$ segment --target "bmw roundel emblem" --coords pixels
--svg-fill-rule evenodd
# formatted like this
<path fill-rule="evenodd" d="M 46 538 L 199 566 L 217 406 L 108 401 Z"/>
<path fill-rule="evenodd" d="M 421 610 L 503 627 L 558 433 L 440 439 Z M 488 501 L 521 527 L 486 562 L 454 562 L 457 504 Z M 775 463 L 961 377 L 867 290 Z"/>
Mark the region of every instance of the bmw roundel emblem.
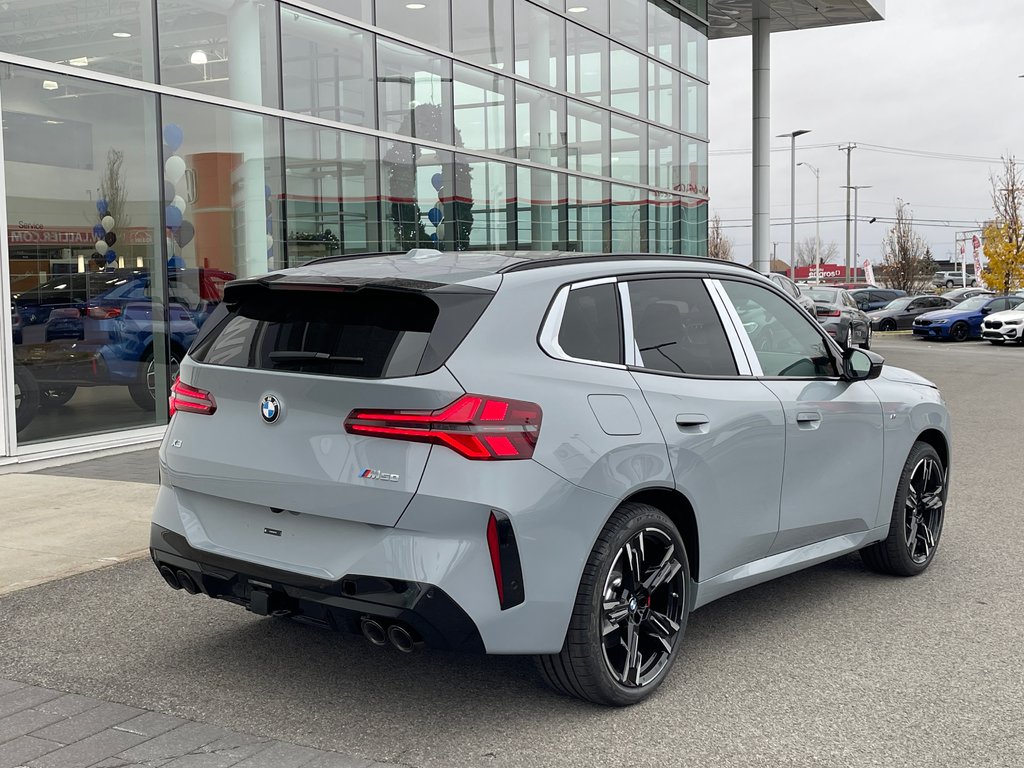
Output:
<path fill-rule="evenodd" d="M 261 402 L 261 416 L 266 423 L 273 423 L 277 421 L 281 412 L 281 406 L 277 398 L 269 394 L 264 396 Z"/>

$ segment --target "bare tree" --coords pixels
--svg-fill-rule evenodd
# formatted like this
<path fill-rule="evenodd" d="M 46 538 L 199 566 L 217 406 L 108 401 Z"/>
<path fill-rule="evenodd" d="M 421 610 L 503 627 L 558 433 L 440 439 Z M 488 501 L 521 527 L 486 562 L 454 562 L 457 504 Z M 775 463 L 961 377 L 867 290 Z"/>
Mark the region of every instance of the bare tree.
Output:
<path fill-rule="evenodd" d="M 984 231 L 984 250 L 987 262 L 983 277 L 989 287 L 1004 293 L 1008 293 L 1024 284 L 1024 233 L 1022 227 L 1021 205 L 1024 201 L 1024 178 L 1012 155 L 1003 159 L 1002 173 L 991 177 L 993 207 L 995 215 L 993 220 L 986 223 Z"/>
<path fill-rule="evenodd" d="M 732 261 L 732 251 L 733 245 L 731 240 L 722 231 L 720 215 L 716 213 L 713 218 L 709 226 L 708 243 L 708 256 L 713 259 L 728 261 Z"/>
<path fill-rule="evenodd" d="M 795 253 L 794 266 L 806 266 L 816 264 L 816 250 L 814 237 L 809 237 L 796 243 Z M 838 257 L 839 249 L 836 242 L 831 241 L 827 243 L 822 242 L 820 247 L 821 261 L 823 264 L 834 263 Z"/>
<path fill-rule="evenodd" d="M 934 263 L 930 249 L 926 242 L 914 229 L 912 212 L 909 206 L 901 199 L 897 199 L 895 222 L 887 232 L 883 246 L 883 269 L 891 287 L 911 293 L 920 290 L 934 271 Z"/>
<path fill-rule="evenodd" d="M 124 162 L 124 155 L 122 151 L 111 148 L 107 154 L 106 164 L 100 183 L 100 197 L 107 201 L 107 213 L 114 218 L 117 228 L 122 231 L 130 224 L 125 210 L 127 202 L 126 173 L 123 166 Z"/>

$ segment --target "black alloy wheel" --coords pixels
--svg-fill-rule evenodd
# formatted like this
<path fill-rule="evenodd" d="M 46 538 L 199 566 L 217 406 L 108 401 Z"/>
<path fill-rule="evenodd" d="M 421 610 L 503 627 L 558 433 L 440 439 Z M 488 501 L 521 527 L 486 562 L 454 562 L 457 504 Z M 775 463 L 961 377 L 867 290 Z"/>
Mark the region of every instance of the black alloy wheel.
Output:
<path fill-rule="evenodd" d="M 943 526 L 947 493 L 945 468 L 935 448 L 925 442 L 916 442 L 913 447 L 905 464 L 894 503 L 888 538 L 861 550 L 863 560 L 872 569 L 880 572 L 903 576 L 917 575 L 927 568 L 933 558 L 938 546 Z"/>
<path fill-rule="evenodd" d="M 969 337 L 969 327 L 967 323 L 962 321 L 959 321 L 954 324 L 950 330 L 950 336 L 953 341 L 959 342 L 966 341 Z"/>
<path fill-rule="evenodd" d="M 662 683 L 676 658 L 676 650 L 684 632 L 688 616 L 690 575 L 685 546 L 673 522 L 659 510 L 647 504 L 628 502 L 615 511 L 598 540 L 585 567 L 565 642 L 559 654 L 538 657 L 539 669 L 549 684 L 559 692 L 609 706 L 627 706 L 645 699 Z"/>
<path fill-rule="evenodd" d="M 155 411 L 157 396 L 157 373 L 158 367 L 152 350 L 147 352 L 140 364 L 142 371 L 142 381 L 135 384 L 129 385 L 129 393 L 136 405 L 145 411 Z M 168 363 L 168 383 L 172 382 L 178 374 L 180 366 L 179 355 L 172 350 Z"/>
<path fill-rule="evenodd" d="M 40 390 L 40 403 L 42 407 L 47 408 L 58 407 L 64 405 L 73 397 L 77 390 L 77 386 L 72 386 L 62 387 L 47 387 Z"/>
<path fill-rule="evenodd" d="M 21 433 L 35 417 L 40 407 L 40 397 L 39 388 L 34 376 L 25 368 L 19 365 L 14 365 L 14 395 L 16 431 Z"/>
<path fill-rule="evenodd" d="M 894 331 L 897 329 L 896 321 L 890 318 L 882 320 L 879 325 L 879 331 L 885 332 Z"/>

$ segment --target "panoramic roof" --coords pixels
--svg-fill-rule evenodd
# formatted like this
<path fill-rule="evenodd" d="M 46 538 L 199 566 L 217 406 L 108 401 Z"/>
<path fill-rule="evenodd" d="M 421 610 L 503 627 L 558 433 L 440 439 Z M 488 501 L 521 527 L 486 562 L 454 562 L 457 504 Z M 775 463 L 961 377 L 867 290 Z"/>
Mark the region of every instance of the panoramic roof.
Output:
<path fill-rule="evenodd" d="M 709 38 L 716 39 L 751 35 L 755 4 L 762 2 L 768 6 L 771 16 L 771 33 L 807 29 L 883 20 L 885 10 L 885 0 L 708 0 Z"/>

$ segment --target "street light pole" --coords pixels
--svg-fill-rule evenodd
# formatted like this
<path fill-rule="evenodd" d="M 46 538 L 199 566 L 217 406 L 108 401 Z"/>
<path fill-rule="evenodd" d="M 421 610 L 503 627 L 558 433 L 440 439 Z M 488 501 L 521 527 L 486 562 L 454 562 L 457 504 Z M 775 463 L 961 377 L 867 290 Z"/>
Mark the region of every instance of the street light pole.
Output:
<path fill-rule="evenodd" d="M 816 225 L 815 244 L 815 260 L 816 272 L 815 276 L 816 282 L 820 282 L 821 276 L 820 230 L 820 172 L 818 168 L 811 164 L 806 162 L 802 162 L 797 165 L 806 166 L 815 175 L 816 181 L 816 210 L 815 221 Z"/>
<path fill-rule="evenodd" d="M 795 266 L 796 247 L 795 234 L 795 213 L 796 197 L 795 193 L 796 167 L 795 153 L 796 149 L 796 138 L 811 132 L 809 129 L 801 129 L 789 133 L 777 135 L 777 138 L 791 138 L 791 206 L 790 259 L 791 265 Z"/>
<path fill-rule="evenodd" d="M 862 189 L 871 189 L 872 185 L 844 185 L 839 188 L 852 190 L 854 195 L 854 210 L 853 233 L 853 258 L 854 274 L 856 274 L 857 265 L 859 257 L 858 251 L 858 247 L 859 199 L 859 191 Z M 849 274 L 846 279 L 850 281 Z"/>

